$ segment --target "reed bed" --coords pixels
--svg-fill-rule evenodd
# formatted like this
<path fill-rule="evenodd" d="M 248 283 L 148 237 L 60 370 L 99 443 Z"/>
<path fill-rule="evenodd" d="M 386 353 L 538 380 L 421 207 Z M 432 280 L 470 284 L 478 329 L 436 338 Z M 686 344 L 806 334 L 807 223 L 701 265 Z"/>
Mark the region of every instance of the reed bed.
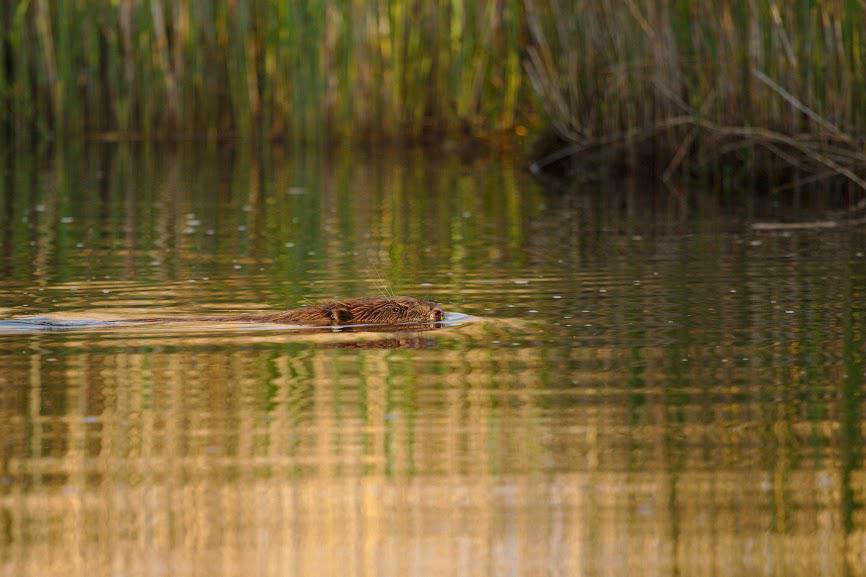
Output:
<path fill-rule="evenodd" d="M 12 0 L 0 4 L 0 126 L 5 141 L 92 134 L 129 138 L 259 136 L 264 139 L 398 141 L 501 135 L 543 134 L 548 126 L 565 144 L 549 150 L 533 166 L 539 172 L 567 157 L 578 170 L 593 162 L 655 167 L 668 180 L 710 165 L 785 182 L 843 181 L 866 190 L 863 136 L 866 123 L 866 82 L 863 63 L 866 8 L 861 0 L 806 1 L 802 0 L 436 0 Z"/>
<path fill-rule="evenodd" d="M 558 135 L 569 144 L 536 161 L 536 171 L 565 158 L 587 159 L 597 155 L 609 162 L 611 153 L 627 164 L 658 167 L 665 178 L 703 166 L 743 166 L 768 178 L 799 176 L 813 181 L 838 176 L 866 190 L 862 136 L 866 122 L 866 84 L 863 59 L 866 4 L 856 0 L 813 2 L 794 0 L 628 0 L 621 2 L 582 0 L 524 0 L 528 39 L 526 72 Z"/>
<path fill-rule="evenodd" d="M 522 5 L 520 0 L 467 1 L 385 0 L 11 0 L 0 4 L 0 63 L 0 127 L 18 140 L 49 135 L 94 134 L 151 138 L 181 135 L 242 136 L 259 134 L 267 138 L 321 139 L 328 135 L 366 139 L 420 138 L 428 134 L 505 131 L 515 126 L 528 91 L 522 83 L 520 32 Z"/>

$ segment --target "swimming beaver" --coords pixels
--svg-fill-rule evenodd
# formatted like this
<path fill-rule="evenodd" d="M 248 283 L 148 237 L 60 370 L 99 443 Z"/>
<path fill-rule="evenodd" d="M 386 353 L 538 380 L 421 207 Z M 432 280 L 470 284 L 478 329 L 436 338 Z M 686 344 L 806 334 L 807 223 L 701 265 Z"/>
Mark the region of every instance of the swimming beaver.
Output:
<path fill-rule="evenodd" d="M 352 325 L 394 325 L 411 323 L 436 322 L 444 320 L 444 313 L 437 303 L 408 297 L 374 297 L 356 298 L 320 303 L 270 315 L 260 315 L 221 319 L 219 320 L 252 321 L 291 324 L 309 326 Z"/>
<path fill-rule="evenodd" d="M 444 313 L 437 303 L 406 297 L 366 297 L 327 302 L 302 307 L 279 313 L 241 316 L 177 317 L 165 317 L 102 321 L 83 319 L 66 320 L 43 317 L 16 318 L 5 321 L 0 320 L 0 328 L 15 329 L 37 328 L 45 330 L 94 327 L 114 324 L 212 321 L 229 322 L 252 322 L 279 323 L 304 326 L 398 325 L 438 322 L 444 320 Z"/>

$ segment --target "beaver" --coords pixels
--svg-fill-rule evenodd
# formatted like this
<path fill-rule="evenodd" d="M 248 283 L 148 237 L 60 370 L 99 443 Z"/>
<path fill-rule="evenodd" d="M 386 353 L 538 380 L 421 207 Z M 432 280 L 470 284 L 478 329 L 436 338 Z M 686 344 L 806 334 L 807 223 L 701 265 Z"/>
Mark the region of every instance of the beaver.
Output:
<path fill-rule="evenodd" d="M 214 320 L 250 322 L 265 322 L 306 326 L 385 325 L 395 325 L 417 323 L 438 322 L 443 320 L 445 315 L 438 303 L 402 296 L 393 297 L 364 297 L 325 302 L 306 306 L 279 313 L 215 319 Z"/>
<path fill-rule="evenodd" d="M 132 323 L 136 324 L 174 322 L 255 322 L 285 324 L 312 327 L 367 325 L 386 326 L 412 324 L 416 325 L 436 323 L 444 320 L 445 315 L 438 303 L 409 297 L 398 296 L 394 297 L 363 297 L 318 303 L 278 313 L 240 316 L 164 317 L 101 321 L 86 319 L 76 319 L 68 320 L 43 317 L 15 318 L 0 322 L 0 329 L 18 330 L 32 328 L 47 330 L 59 330 L 75 328 L 89 328 Z"/>

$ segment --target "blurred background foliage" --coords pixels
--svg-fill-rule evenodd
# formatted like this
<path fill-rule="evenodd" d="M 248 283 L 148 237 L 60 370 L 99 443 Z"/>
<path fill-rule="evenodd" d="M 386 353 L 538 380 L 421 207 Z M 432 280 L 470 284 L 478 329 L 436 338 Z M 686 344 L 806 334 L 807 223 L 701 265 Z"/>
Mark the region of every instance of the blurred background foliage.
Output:
<path fill-rule="evenodd" d="M 762 154 L 787 166 L 840 175 L 866 188 L 859 176 L 866 101 L 863 59 L 864 4 L 858 0 L 627 0 L 436 0 L 12 0 L 0 4 L 0 124 L 5 141 L 85 135 L 114 138 L 248 137 L 294 141 L 459 142 L 480 138 L 512 143 L 523 136 L 553 135 L 574 145 L 568 155 L 620 143 L 650 142 L 652 154 L 661 157 L 667 175 L 691 160 L 713 161 L 730 154 L 749 161 Z M 641 150 L 630 147 L 633 165 Z"/>
<path fill-rule="evenodd" d="M 16 0 L 0 4 L 2 24 L 2 123 L 6 133 L 28 138 L 34 134 L 111 133 L 132 137 L 254 135 L 309 140 L 328 137 L 362 139 L 417 138 L 446 131 L 498 130 L 511 128 L 530 110 L 521 65 L 523 9 L 519 0 L 433 2 L 395 0 L 174 0 Z"/>

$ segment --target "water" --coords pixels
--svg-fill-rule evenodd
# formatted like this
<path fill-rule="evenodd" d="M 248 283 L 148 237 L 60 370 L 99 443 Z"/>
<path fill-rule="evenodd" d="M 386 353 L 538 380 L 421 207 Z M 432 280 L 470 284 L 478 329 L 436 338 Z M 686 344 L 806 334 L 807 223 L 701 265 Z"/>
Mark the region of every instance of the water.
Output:
<path fill-rule="evenodd" d="M 380 294 L 385 290 L 441 301 L 450 314 L 472 315 L 471 321 L 427 331 L 313 332 L 207 323 L 129 328 L 106 326 L 0 334 L 0 575 L 144 576 L 277 575 L 855 575 L 864 573 L 863 344 L 866 313 L 866 232 L 862 229 L 755 234 L 748 223 L 768 214 L 815 218 L 808 206 L 760 204 L 741 197 L 645 191 L 628 182 L 564 193 L 543 187 L 507 161 L 464 162 L 434 155 L 299 155 L 102 148 L 41 158 L 8 158 L 0 185 L 0 302 L 2 317 L 40 315 L 88 321 L 138 316 L 237 314 L 280 309 L 334 296 Z"/>

